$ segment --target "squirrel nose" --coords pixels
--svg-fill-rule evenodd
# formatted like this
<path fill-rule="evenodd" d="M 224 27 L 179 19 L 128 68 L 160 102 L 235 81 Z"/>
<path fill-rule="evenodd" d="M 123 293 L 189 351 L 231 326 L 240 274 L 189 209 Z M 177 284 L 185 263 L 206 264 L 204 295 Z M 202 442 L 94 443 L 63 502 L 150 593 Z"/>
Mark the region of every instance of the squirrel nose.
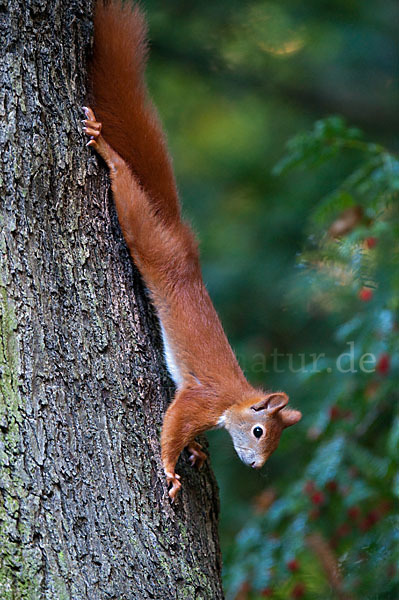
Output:
<path fill-rule="evenodd" d="M 257 466 L 256 461 L 253 461 L 250 466 L 255 469 L 259 469 L 261 466 L 262 465 L 258 465 Z"/>

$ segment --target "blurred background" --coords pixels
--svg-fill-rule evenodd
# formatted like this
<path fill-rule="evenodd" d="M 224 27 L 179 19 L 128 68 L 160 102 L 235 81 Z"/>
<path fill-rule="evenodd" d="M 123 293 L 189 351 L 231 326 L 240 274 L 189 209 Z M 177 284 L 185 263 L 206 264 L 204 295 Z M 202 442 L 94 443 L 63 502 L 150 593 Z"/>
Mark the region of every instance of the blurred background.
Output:
<path fill-rule="evenodd" d="M 226 596 L 235 600 L 270 598 L 399 600 L 398 462 L 399 454 L 398 384 L 399 208 L 397 40 L 398 4 L 394 1 L 351 0 L 223 1 L 204 2 L 147 0 L 144 4 L 149 18 L 151 43 L 149 85 L 167 131 L 184 210 L 200 239 L 204 278 L 228 336 L 251 382 L 289 393 L 292 406 L 304 412 L 302 422 L 284 433 L 278 450 L 259 473 L 242 466 L 226 432 L 209 433 L 211 456 L 221 491 L 221 535 Z"/>

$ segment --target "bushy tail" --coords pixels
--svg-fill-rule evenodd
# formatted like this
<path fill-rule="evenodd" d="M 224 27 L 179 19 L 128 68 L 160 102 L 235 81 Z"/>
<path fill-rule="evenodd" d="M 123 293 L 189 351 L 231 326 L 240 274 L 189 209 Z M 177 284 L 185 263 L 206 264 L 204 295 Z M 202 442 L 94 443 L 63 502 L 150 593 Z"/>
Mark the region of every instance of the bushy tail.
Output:
<path fill-rule="evenodd" d="M 144 16 L 138 6 L 119 0 L 112 0 L 106 3 L 102 0 L 97 0 L 94 25 L 94 49 L 91 70 L 91 83 L 92 103 L 96 117 L 103 125 L 102 133 L 105 139 L 129 165 L 153 203 L 157 211 L 165 221 L 178 219 L 180 213 L 177 190 L 170 158 L 162 128 L 156 111 L 149 97 L 144 77 L 147 52 L 147 28 Z"/>

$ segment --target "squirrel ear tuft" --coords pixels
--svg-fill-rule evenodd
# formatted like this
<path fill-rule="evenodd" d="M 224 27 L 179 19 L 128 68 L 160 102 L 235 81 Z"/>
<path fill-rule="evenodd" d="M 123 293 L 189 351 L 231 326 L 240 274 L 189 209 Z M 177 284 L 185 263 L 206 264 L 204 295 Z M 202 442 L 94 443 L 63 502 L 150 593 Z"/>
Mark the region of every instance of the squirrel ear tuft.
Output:
<path fill-rule="evenodd" d="M 281 392 L 277 392 L 268 395 L 263 399 L 257 403 L 252 406 L 251 405 L 251 409 L 257 412 L 263 410 L 267 410 L 268 414 L 272 415 L 276 413 L 286 406 L 288 402 L 288 397 L 285 393 Z"/>
<path fill-rule="evenodd" d="M 287 427 L 291 426 L 299 422 L 302 417 L 302 413 L 300 411 L 292 409 L 284 409 L 280 414 L 280 416 L 282 420 L 284 426 Z"/>

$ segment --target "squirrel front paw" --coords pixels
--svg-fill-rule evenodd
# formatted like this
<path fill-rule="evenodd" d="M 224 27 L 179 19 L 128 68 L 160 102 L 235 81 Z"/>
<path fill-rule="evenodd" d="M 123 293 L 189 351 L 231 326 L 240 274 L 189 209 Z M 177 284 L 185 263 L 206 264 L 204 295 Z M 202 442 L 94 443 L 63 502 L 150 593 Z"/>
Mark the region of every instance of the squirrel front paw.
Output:
<path fill-rule="evenodd" d="M 202 446 L 198 442 L 192 441 L 187 447 L 190 454 L 189 459 L 192 467 L 196 466 L 200 470 L 203 465 L 208 456 L 202 451 Z"/>
<path fill-rule="evenodd" d="M 168 486 L 172 483 L 172 486 L 169 491 L 168 494 L 171 499 L 173 503 L 181 487 L 180 476 L 180 475 L 165 470 L 165 473 Z"/>

